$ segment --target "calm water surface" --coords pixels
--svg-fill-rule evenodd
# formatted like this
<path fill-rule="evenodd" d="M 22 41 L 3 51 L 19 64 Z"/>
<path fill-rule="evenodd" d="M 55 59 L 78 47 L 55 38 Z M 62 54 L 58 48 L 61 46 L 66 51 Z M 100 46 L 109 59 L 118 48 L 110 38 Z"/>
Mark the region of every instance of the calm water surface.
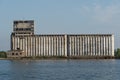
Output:
<path fill-rule="evenodd" d="M 25 61 L 21 60 L 0 60 L 0 80 L 120 80 L 120 60 L 115 60 L 109 59 L 111 60 L 23 60 Z"/>

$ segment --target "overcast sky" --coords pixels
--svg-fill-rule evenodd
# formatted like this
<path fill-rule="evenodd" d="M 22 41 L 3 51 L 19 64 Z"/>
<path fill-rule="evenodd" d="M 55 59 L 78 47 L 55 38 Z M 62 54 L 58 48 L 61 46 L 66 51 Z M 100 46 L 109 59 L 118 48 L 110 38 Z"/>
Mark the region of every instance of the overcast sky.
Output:
<path fill-rule="evenodd" d="M 10 35 L 12 31 L 13 27 L 13 21 L 16 20 L 34 20 L 35 22 L 35 34 L 49 34 L 53 33 L 58 34 L 62 33 L 63 34 L 75 34 L 114 34 L 115 36 L 115 48 L 116 48 L 120 47 L 120 0 L 0 0 L 0 50 L 9 50 L 10 48 Z"/>

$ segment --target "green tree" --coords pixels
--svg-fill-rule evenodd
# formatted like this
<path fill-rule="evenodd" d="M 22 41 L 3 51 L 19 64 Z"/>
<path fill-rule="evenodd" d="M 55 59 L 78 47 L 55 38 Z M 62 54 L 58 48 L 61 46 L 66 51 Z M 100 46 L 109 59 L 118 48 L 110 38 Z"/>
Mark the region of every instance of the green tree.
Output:
<path fill-rule="evenodd" d="M 115 57 L 120 58 L 120 48 L 119 48 L 113 52 L 115 52 Z"/>
<path fill-rule="evenodd" d="M 7 55 L 5 51 L 0 51 L 0 58 L 7 58 Z"/>

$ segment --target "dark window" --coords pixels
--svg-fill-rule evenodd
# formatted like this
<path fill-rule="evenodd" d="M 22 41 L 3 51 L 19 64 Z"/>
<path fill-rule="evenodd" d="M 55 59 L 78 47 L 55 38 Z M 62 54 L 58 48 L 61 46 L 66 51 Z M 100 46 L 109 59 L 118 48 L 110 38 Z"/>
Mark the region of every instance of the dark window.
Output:
<path fill-rule="evenodd" d="M 22 53 L 19 54 L 22 55 Z"/>
<path fill-rule="evenodd" d="M 11 54 L 14 55 L 14 53 Z"/>
<path fill-rule="evenodd" d="M 20 48 L 17 48 L 17 50 L 20 50 Z"/>
<path fill-rule="evenodd" d="M 18 55 L 18 53 L 15 54 Z"/>

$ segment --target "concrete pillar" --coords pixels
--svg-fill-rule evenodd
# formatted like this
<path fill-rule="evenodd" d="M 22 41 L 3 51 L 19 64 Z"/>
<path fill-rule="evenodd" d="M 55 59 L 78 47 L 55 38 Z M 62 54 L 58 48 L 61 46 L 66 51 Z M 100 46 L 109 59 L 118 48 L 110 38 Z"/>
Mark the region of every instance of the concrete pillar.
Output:
<path fill-rule="evenodd" d="M 82 37 L 80 35 L 79 40 L 80 44 L 79 42 L 80 50 L 79 48 L 80 52 L 81 53 L 79 53 L 81 57 L 82 55 Z"/>
<path fill-rule="evenodd" d="M 97 50 L 97 34 L 95 37 L 95 56 L 97 56 L 98 55 Z"/>
<path fill-rule="evenodd" d="M 25 43 L 25 48 L 24 53 L 25 51 L 25 56 L 27 56 L 27 37 L 24 37 Z"/>
<path fill-rule="evenodd" d="M 17 37 L 15 37 L 15 50 L 17 50 Z"/>
<path fill-rule="evenodd" d="M 35 39 L 35 35 L 33 38 L 33 51 L 32 56 L 36 56 L 35 47 L 36 46 L 35 43 L 36 45 Z"/>
<path fill-rule="evenodd" d="M 17 47 L 20 48 L 19 43 L 19 37 L 17 37 Z"/>
<path fill-rule="evenodd" d="M 40 56 L 42 56 L 42 36 L 40 36 L 39 40 L 40 38 L 40 43 L 39 47 L 40 51 Z"/>
<path fill-rule="evenodd" d="M 40 42 L 40 55 L 43 56 L 43 37 L 41 35 Z"/>
<path fill-rule="evenodd" d="M 48 56 L 50 56 L 50 46 L 51 44 L 50 40 L 50 36 L 48 36 Z"/>
<path fill-rule="evenodd" d="M 74 37 L 75 47 L 74 45 L 75 49 L 74 47 L 75 51 L 75 55 L 73 56 L 77 56 L 77 52 L 76 48 L 77 50 L 76 39 L 76 34 Z"/>
<path fill-rule="evenodd" d="M 49 49 L 49 55 L 52 56 L 51 54 L 52 52 L 52 37 L 50 35 L 49 40 L 49 44 L 50 42 Z"/>
<path fill-rule="evenodd" d="M 57 35 L 56 38 L 56 55 L 59 56 L 58 51 L 58 39 L 59 35 Z"/>
<path fill-rule="evenodd" d="M 104 41 L 103 42 L 104 39 L 102 35 L 101 37 L 101 56 L 103 56 L 103 49 L 104 51 L 103 47 L 104 49 L 103 45 Z"/>
<path fill-rule="evenodd" d="M 73 57 L 75 52 L 74 48 L 75 44 L 74 46 L 74 36 L 72 36 L 72 55 Z"/>
<path fill-rule="evenodd" d="M 60 42 L 60 55 L 63 56 L 62 53 L 62 36 L 59 38 Z"/>
<path fill-rule="evenodd" d="M 53 35 L 51 38 L 51 47 L 52 45 L 51 50 L 51 55 L 54 56 L 53 53 L 53 49 L 54 51 L 53 46 L 54 48 L 53 43 L 54 45 L 53 40 Z"/>
<path fill-rule="evenodd" d="M 112 56 L 114 56 L 114 35 L 112 35 Z"/>
<path fill-rule="evenodd" d="M 105 57 L 105 37 L 103 35 L 103 54 Z"/>
<path fill-rule="evenodd" d="M 12 37 L 13 49 L 14 51 L 15 49 L 15 42 L 14 37 Z"/>
<path fill-rule="evenodd" d="M 63 36 L 61 41 L 62 45 L 62 49 L 61 47 L 62 51 L 62 55 L 65 56 L 64 47 L 64 36 Z"/>
<path fill-rule="evenodd" d="M 87 53 L 89 57 L 90 55 L 90 49 L 89 51 L 90 47 L 90 43 L 89 36 L 87 36 Z"/>
<path fill-rule="evenodd" d="M 93 37 L 93 43 L 92 41 L 93 45 L 93 56 L 95 56 L 95 37 L 93 35 L 92 39 Z"/>
<path fill-rule="evenodd" d="M 54 39 L 55 39 L 55 43 L 54 41 L 55 45 L 54 47 L 55 51 L 54 53 L 56 57 L 57 55 L 57 39 L 56 41 L 57 37 L 57 34 Z"/>
<path fill-rule="evenodd" d="M 47 36 L 47 56 L 49 56 L 49 36 Z"/>
<path fill-rule="evenodd" d="M 98 36 L 98 54 L 100 57 L 100 36 Z"/>
<path fill-rule="evenodd" d="M 108 36 L 106 36 L 106 56 L 108 56 Z"/>
<path fill-rule="evenodd" d="M 45 44 L 46 46 L 45 39 L 45 35 L 43 38 L 43 43 L 44 41 L 43 46 L 44 46 L 43 49 L 43 55 L 46 56 L 45 49 Z"/>
<path fill-rule="evenodd" d="M 36 36 L 36 41 L 35 39 L 36 43 L 36 48 L 35 53 L 36 51 L 36 56 L 39 56 L 39 45 L 38 47 L 39 43 L 39 42 L 38 38 L 40 37 Z"/>
<path fill-rule="evenodd" d="M 109 35 L 108 37 L 108 57 L 109 55 Z"/>
<path fill-rule="evenodd" d="M 89 43 L 88 45 L 89 41 L 88 36 L 86 36 L 86 54 L 88 57 L 89 53 Z"/>
<path fill-rule="evenodd" d="M 29 35 L 27 39 L 27 43 L 28 49 L 27 47 L 28 54 L 26 55 L 30 56 L 30 41 L 31 43 Z"/>
<path fill-rule="evenodd" d="M 39 56 L 41 56 L 41 36 L 39 36 Z"/>
<path fill-rule="evenodd" d="M 33 35 L 31 38 L 31 50 L 30 48 L 31 52 L 31 56 L 33 56 Z"/>

